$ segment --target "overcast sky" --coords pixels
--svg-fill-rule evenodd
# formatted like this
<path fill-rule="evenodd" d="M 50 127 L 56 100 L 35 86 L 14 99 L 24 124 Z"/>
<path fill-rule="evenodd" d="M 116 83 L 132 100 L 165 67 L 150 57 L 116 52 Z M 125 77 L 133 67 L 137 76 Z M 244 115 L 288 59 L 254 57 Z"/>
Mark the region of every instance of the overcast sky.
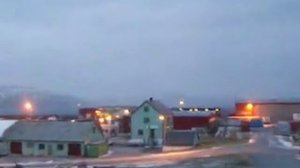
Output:
<path fill-rule="evenodd" d="M 69 94 L 92 100 L 99 100 L 106 102 L 117 100 L 126 103 L 130 103 L 134 100 L 142 100 L 150 96 L 163 98 L 180 97 L 196 97 L 273 98 L 278 97 L 291 98 L 300 96 L 300 0 L 251 0 L 247 1 L 235 0 L 216 1 L 212 0 L 110 0 L 102 1 L 50 0 L 46 1 L 36 0 L 0 0 L 0 85 L 16 85 L 33 87 L 58 93 Z"/>

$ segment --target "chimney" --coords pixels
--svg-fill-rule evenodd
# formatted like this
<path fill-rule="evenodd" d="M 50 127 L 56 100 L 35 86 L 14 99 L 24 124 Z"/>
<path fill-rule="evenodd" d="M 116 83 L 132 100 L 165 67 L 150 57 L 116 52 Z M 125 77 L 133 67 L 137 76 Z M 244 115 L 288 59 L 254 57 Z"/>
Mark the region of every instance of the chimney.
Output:
<path fill-rule="evenodd" d="M 153 101 L 153 97 L 150 97 L 149 100 L 151 103 Z"/>

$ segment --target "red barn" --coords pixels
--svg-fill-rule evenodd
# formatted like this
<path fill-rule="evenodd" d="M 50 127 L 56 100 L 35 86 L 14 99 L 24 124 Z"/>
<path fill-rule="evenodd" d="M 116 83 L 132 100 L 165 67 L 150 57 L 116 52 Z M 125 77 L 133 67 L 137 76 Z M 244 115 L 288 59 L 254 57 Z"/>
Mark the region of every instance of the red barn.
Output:
<path fill-rule="evenodd" d="M 198 127 L 207 127 L 209 124 L 209 120 L 213 117 L 213 113 L 211 112 L 191 112 L 179 111 L 177 112 L 173 112 L 173 129 L 178 130 L 187 130 Z"/>

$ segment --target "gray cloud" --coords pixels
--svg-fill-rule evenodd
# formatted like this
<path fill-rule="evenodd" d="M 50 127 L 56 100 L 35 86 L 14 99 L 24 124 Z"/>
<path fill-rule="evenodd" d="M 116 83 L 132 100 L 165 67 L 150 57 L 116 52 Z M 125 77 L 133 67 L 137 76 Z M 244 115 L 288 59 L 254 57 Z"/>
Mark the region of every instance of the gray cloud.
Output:
<path fill-rule="evenodd" d="M 193 0 L 186 1 L 168 0 L 136 1 L 138 0 L 116 1 L 44 1 L 28 0 L 24 1 L 2 1 L 0 7 L 0 75 L 2 79 L 0 85 L 26 85 L 59 92 L 71 94 L 108 103 L 112 101 L 127 103 L 135 103 L 149 96 L 168 98 L 172 95 L 176 96 L 197 97 L 243 97 L 258 98 L 293 97 L 300 94 L 298 73 L 300 68 L 297 64 L 300 60 L 299 53 L 300 35 L 299 8 L 300 2 L 296 0 L 289 0 L 215 1 L 207 0 L 203 1 Z"/>

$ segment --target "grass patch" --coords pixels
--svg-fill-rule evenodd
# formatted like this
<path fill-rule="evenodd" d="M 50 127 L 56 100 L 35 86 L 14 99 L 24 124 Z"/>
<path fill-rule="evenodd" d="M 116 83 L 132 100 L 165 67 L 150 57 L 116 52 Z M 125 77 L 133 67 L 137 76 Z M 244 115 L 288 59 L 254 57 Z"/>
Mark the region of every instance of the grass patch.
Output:
<path fill-rule="evenodd" d="M 253 168 L 252 160 L 247 156 L 245 155 L 236 154 L 232 154 L 232 155 L 219 156 L 215 157 L 196 159 L 194 159 L 186 161 L 176 164 L 176 166 L 173 165 L 161 167 L 162 168 L 172 168 L 176 167 L 181 168 L 179 167 L 192 168 Z"/>
<path fill-rule="evenodd" d="M 206 137 L 201 137 L 199 148 L 208 148 L 218 146 L 229 145 L 233 145 L 247 143 L 249 140 L 249 138 L 239 139 L 241 140 L 234 138 L 229 138 L 225 139 L 217 138 L 208 136 Z"/>
<path fill-rule="evenodd" d="M 225 168 L 249 168 L 253 167 L 252 160 L 248 157 L 244 155 L 230 155 L 225 157 L 226 163 L 224 167 Z"/>
<path fill-rule="evenodd" d="M 252 164 L 249 160 L 244 158 L 241 158 L 232 162 L 232 165 L 244 167 L 248 167 L 252 166 Z"/>

